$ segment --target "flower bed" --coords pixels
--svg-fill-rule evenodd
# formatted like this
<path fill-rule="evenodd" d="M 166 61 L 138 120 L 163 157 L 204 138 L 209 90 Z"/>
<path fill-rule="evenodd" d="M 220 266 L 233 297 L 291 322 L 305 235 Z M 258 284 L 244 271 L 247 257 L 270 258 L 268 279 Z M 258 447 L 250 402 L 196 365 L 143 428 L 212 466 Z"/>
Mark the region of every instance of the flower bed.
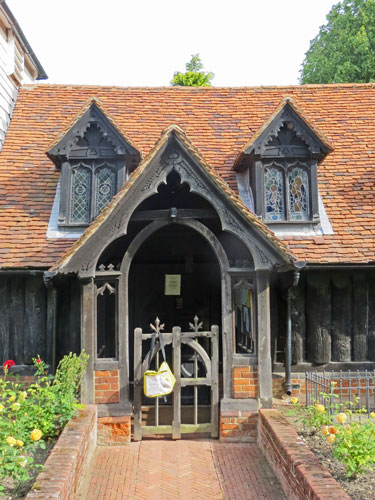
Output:
<path fill-rule="evenodd" d="M 54 377 L 47 374 L 44 362 L 38 357 L 33 360 L 36 368 L 36 381 L 26 388 L 17 379 L 12 381 L 8 377 L 9 368 L 15 363 L 11 360 L 7 360 L 3 366 L 3 375 L 0 379 L 0 492 L 4 492 L 4 483 L 7 487 L 7 493 L 14 489 L 19 491 L 23 484 L 30 480 L 30 474 L 41 466 L 35 463 L 35 458 L 40 456 L 40 451 L 46 449 L 47 445 L 58 436 L 65 425 L 78 411 L 77 392 L 80 385 L 81 376 L 87 364 L 87 355 L 83 353 L 79 356 L 70 354 L 62 359 Z"/>
<path fill-rule="evenodd" d="M 306 407 L 299 404 L 295 397 L 290 400 L 292 408 L 284 408 L 283 412 L 296 429 L 303 440 L 348 493 L 353 500 L 367 500 L 375 497 L 375 479 L 372 472 L 375 465 L 375 413 L 367 414 L 367 410 L 352 411 L 349 403 L 337 405 L 328 405 L 329 397 L 325 397 L 325 404 L 318 403 Z"/>

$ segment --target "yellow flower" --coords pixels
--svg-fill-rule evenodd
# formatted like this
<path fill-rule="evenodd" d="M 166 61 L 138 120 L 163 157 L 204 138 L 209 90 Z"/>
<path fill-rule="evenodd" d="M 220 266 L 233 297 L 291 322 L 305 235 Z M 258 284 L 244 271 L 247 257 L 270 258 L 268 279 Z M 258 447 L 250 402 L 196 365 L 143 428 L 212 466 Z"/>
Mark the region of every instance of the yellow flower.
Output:
<path fill-rule="evenodd" d="M 4 407 L 1 403 L 0 406 L 0 413 L 4 411 Z"/>
<path fill-rule="evenodd" d="M 10 436 L 8 437 L 7 437 L 6 441 L 9 446 L 15 446 L 13 445 L 17 444 L 17 440 L 14 437 Z"/>
<path fill-rule="evenodd" d="M 325 408 L 324 405 L 320 404 L 315 404 L 315 409 L 320 413 L 321 413 L 325 412 Z"/>
<path fill-rule="evenodd" d="M 16 396 L 14 395 L 12 396 L 10 396 L 9 399 L 10 402 L 14 402 L 16 400 Z"/>
<path fill-rule="evenodd" d="M 371 412 L 370 414 L 370 418 L 375 418 L 375 412 Z"/>
<path fill-rule="evenodd" d="M 17 443 L 16 441 L 17 446 L 21 447 L 24 446 L 24 442 L 21 440 L 17 440 Z"/>
<path fill-rule="evenodd" d="M 322 434 L 325 436 L 329 435 L 330 431 L 329 433 L 329 427 L 327 426 L 323 426 L 322 429 Z"/>
<path fill-rule="evenodd" d="M 297 404 L 298 402 L 298 398 L 294 397 L 293 397 L 290 399 L 290 403 L 293 404 Z"/>
<path fill-rule="evenodd" d="M 35 429 L 31 432 L 30 437 L 33 441 L 39 441 L 41 438 L 43 434 L 41 430 L 37 429 Z"/>
<path fill-rule="evenodd" d="M 342 424 L 346 423 L 347 419 L 347 415 L 344 413 L 340 413 L 336 416 L 336 420 L 340 423 Z"/>
<path fill-rule="evenodd" d="M 21 406 L 20 403 L 16 402 L 17 403 L 13 403 L 11 406 L 11 409 L 15 411 L 18 411 L 19 410 Z"/>
<path fill-rule="evenodd" d="M 327 439 L 327 441 L 331 444 L 335 441 L 336 437 L 336 435 L 334 434 L 330 434 Z"/>
<path fill-rule="evenodd" d="M 23 402 L 27 397 L 27 393 L 28 392 L 24 391 L 20 393 L 20 398 Z"/>

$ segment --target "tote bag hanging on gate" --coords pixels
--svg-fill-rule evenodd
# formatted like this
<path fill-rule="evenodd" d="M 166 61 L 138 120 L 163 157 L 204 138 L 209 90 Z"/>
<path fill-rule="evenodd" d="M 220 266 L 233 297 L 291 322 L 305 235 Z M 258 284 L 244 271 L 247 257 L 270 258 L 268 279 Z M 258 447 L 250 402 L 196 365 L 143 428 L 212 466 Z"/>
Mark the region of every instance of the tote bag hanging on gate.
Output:
<path fill-rule="evenodd" d="M 170 394 L 173 390 L 176 380 L 171 370 L 166 361 L 164 361 L 160 366 L 159 371 L 147 370 L 144 374 L 144 393 L 147 397 L 152 398 L 156 397 L 163 396 Z"/>

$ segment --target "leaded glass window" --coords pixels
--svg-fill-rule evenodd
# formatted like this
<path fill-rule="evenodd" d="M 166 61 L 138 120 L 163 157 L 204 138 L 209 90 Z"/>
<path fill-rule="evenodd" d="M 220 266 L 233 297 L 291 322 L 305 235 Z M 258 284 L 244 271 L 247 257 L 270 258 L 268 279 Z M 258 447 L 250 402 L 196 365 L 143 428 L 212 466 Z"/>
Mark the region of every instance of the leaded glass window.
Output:
<path fill-rule="evenodd" d="M 89 223 L 90 219 L 91 186 L 91 171 L 83 166 L 73 169 L 72 173 L 71 194 L 71 204 L 70 219 L 72 223 L 81 223 L 85 224 Z"/>
<path fill-rule="evenodd" d="M 289 218 L 294 221 L 307 220 L 309 217 L 309 183 L 307 171 L 299 167 L 294 167 L 288 171 L 289 202 Z"/>
<path fill-rule="evenodd" d="M 115 194 L 116 184 L 116 173 L 111 169 L 106 167 L 99 169 L 96 173 L 96 189 L 95 212 L 95 216 L 99 214 L 109 202 Z"/>
<path fill-rule="evenodd" d="M 285 220 L 284 195 L 284 189 L 283 174 L 281 170 L 275 167 L 271 167 L 264 170 L 264 197 L 265 215 L 265 219 L 269 221 L 276 221 Z"/>

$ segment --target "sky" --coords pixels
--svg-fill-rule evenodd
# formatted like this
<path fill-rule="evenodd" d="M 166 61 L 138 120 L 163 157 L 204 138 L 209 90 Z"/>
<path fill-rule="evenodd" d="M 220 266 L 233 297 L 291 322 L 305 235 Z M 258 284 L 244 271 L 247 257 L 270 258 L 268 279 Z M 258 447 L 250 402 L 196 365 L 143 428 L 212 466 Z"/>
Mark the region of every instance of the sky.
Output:
<path fill-rule="evenodd" d="M 93 0 L 7 0 L 8 5 L 15 16 L 31 46 L 49 77 L 48 83 L 130 86 L 168 86 L 175 71 L 183 71 L 192 54 L 199 53 L 205 70 L 214 72 L 213 86 L 248 86 L 297 84 L 302 61 L 312 39 L 318 34 L 319 27 L 326 22 L 326 15 L 337 1 L 324 0 Z"/>

